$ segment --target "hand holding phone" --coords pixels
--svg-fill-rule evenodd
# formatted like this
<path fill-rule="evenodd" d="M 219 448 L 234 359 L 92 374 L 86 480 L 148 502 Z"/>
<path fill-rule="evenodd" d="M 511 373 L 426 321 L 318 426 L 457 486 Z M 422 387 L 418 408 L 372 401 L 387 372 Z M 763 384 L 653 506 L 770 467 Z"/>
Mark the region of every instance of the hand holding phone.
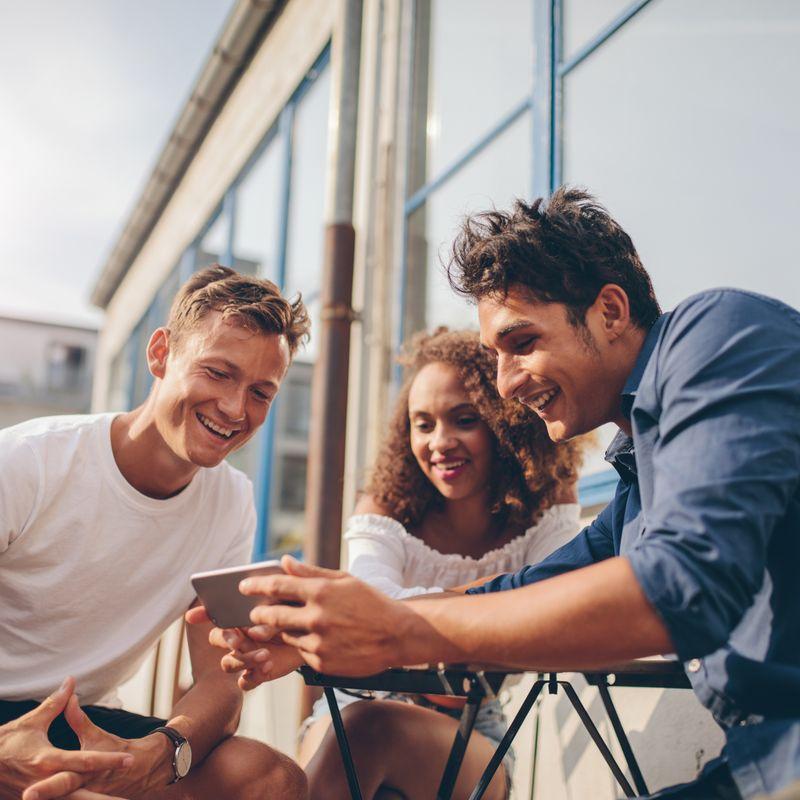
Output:
<path fill-rule="evenodd" d="M 251 627 L 250 612 L 256 605 L 265 603 L 265 598 L 256 596 L 244 596 L 239 591 L 239 582 L 248 577 L 285 573 L 278 560 L 272 560 L 198 573 L 191 575 L 191 582 L 210 619 L 219 628 Z"/>

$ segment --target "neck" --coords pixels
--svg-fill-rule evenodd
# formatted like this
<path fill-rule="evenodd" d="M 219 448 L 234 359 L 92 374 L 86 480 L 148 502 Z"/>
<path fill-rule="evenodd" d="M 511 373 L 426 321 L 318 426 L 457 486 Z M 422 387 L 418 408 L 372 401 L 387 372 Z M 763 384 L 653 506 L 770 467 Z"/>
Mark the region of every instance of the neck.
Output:
<path fill-rule="evenodd" d="M 447 531 L 451 532 L 456 544 L 468 552 L 481 545 L 492 543 L 495 533 L 492 516 L 488 507 L 488 498 L 484 493 L 476 496 L 454 501 L 445 501 L 441 514 Z"/>
<path fill-rule="evenodd" d="M 118 467 L 128 483 L 135 489 L 146 496 L 158 499 L 166 499 L 177 494 L 187 486 L 199 468 L 192 464 L 179 458 L 169 447 L 158 430 L 154 413 L 152 394 L 143 405 L 114 419 L 111 428 L 112 451 Z"/>
<path fill-rule="evenodd" d="M 614 395 L 615 404 L 608 421 L 612 422 L 628 435 L 632 435 L 631 421 L 622 409 L 621 394 L 635 366 L 643 347 L 649 331 L 636 327 L 632 327 L 624 338 L 618 340 L 619 346 L 614 354 L 616 362 L 621 365 L 618 371 L 618 376 L 615 382 L 616 390 Z"/>

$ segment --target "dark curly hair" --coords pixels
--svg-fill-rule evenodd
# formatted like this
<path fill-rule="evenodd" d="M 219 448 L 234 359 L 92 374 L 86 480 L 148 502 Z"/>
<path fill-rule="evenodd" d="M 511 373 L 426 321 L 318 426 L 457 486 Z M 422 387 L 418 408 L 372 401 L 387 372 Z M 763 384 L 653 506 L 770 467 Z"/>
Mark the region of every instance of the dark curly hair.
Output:
<path fill-rule="evenodd" d="M 562 484 L 576 478 L 581 459 L 582 443 L 580 439 L 556 444 L 551 441 L 543 423 L 534 412 L 515 401 L 501 399 L 497 391 L 495 381 L 496 361 L 480 346 L 478 332 L 438 329 L 431 334 L 419 333 L 412 338 L 400 359 L 407 368 L 407 377 L 401 389 L 383 442 L 365 490 L 385 511 L 411 531 L 419 525 L 428 511 L 443 506 L 444 500 L 422 471 L 411 449 L 408 399 L 412 381 L 426 364 L 441 362 L 456 368 L 471 402 L 492 433 L 494 442 L 494 460 L 490 497 L 490 510 L 502 527 L 530 525 L 542 510 L 553 504 Z"/>
<path fill-rule="evenodd" d="M 490 295 L 506 296 L 511 286 L 523 286 L 537 301 L 564 303 L 573 326 L 584 326 L 586 310 L 593 304 L 602 286 L 611 283 L 620 286 L 628 295 L 632 319 L 642 329 L 649 329 L 661 313 L 650 279 L 629 236 L 594 197 L 583 189 L 562 186 L 547 200 L 539 197 L 529 205 L 518 199 L 510 212 L 492 210 L 466 217 L 453 244 L 447 272 L 450 283 L 455 291 L 474 300 Z"/>

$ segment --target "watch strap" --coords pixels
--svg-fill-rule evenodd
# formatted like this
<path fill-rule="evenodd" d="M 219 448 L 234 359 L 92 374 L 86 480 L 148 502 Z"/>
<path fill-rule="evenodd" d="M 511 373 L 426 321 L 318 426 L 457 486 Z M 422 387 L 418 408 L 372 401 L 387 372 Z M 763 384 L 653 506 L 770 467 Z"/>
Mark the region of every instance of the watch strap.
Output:
<path fill-rule="evenodd" d="M 175 783 L 185 777 L 179 774 L 177 760 L 177 749 L 183 744 L 187 744 L 188 740 L 175 729 L 168 726 L 161 726 L 152 731 L 161 733 L 168 737 L 173 745 L 174 749 L 172 765 L 174 776 L 171 783 Z"/>

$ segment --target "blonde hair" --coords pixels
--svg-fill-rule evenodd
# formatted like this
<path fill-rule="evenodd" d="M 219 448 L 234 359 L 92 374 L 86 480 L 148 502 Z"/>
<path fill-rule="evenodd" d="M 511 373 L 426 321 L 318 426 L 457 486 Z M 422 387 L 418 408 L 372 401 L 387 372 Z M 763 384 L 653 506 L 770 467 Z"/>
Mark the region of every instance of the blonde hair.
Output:
<path fill-rule="evenodd" d="M 310 320 L 299 293 L 293 301 L 284 298 L 275 284 L 268 280 L 244 275 L 224 266 L 214 264 L 196 273 L 181 286 L 172 304 L 167 325 L 173 342 L 178 343 L 186 331 L 193 328 L 212 311 L 220 312 L 225 319 L 231 320 L 254 332 L 283 335 L 286 339 L 292 356 L 309 338 Z"/>

